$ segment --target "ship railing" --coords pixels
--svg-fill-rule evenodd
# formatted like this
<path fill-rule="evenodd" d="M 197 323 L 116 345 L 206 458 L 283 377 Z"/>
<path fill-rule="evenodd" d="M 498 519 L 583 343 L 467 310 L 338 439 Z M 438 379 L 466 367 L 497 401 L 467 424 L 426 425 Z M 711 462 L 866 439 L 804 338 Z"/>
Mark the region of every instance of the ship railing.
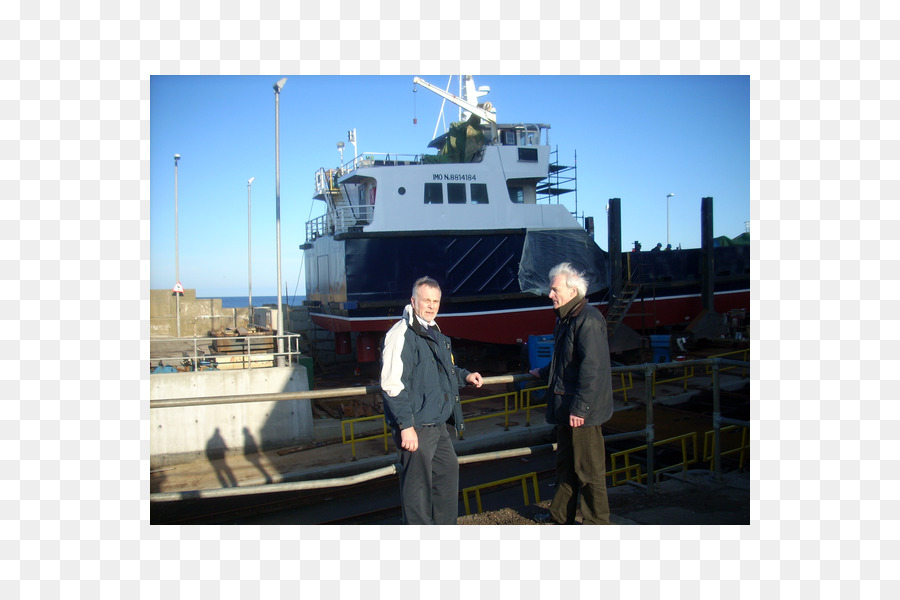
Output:
<path fill-rule="evenodd" d="M 358 155 L 341 167 L 340 172 L 341 175 L 345 174 L 360 168 L 388 166 L 402 166 L 422 164 L 422 159 L 421 155 L 370 152 Z"/>
<path fill-rule="evenodd" d="M 279 355 L 284 357 L 286 364 L 299 363 L 301 356 L 309 356 L 300 351 L 305 342 L 303 334 L 287 333 L 281 336 L 261 334 L 183 338 L 165 338 L 165 342 L 170 343 L 175 341 L 190 347 L 177 354 L 151 354 L 151 373 L 184 372 L 241 369 L 251 369 L 271 367 L 277 364 Z M 279 336 L 282 341 L 282 353 L 277 352 Z"/>
<path fill-rule="evenodd" d="M 329 222 L 328 215 L 323 215 L 311 220 L 306 223 L 306 241 L 311 242 L 320 237 L 326 236 L 334 233 L 333 227 L 329 227 Z"/>
<path fill-rule="evenodd" d="M 530 124 L 524 123 L 518 123 L 515 127 L 517 140 L 515 145 L 524 146 L 532 146 L 549 145 L 549 125 Z"/>
<path fill-rule="evenodd" d="M 340 170 L 320 168 L 315 174 L 315 190 L 317 195 L 325 196 L 331 194 L 339 193 L 339 189 L 337 180 L 340 175 Z"/>
<path fill-rule="evenodd" d="M 340 192 L 339 181 L 341 177 L 360 168 L 387 166 L 400 166 L 422 164 L 422 154 L 365 153 L 357 156 L 335 169 L 320 168 L 315 174 L 315 189 L 317 195 L 335 194 Z"/>
<path fill-rule="evenodd" d="M 239 496 L 275 492 L 341 487 L 397 474 L 397 464 L 349 477 L 310 481 L 292 481 L 207 490 L 151 493 L 150 502 L 168 502 L 188 499 Z M 156 409 L 266 401 L 283 401 L 303 399 L 343 398 L 383 393 L 379 385 L 286 393 L 196 398 L 183 398 L 150 400 L 150 409 Z M 749 421 L 721 417 L 721 386 L 720 369 L 731 366 L 749 367 L 749 363 L 721 358 L 707 358 L 681 362 L 677 366 L 710 366 L 713 372 L 712 389 L 713 408 L 710 452 L 711 468 L 717 481 L 723 481 L 722 456 L 731 451 L 723 450 L 722 434 L 734 426 L 749 429 Z M 633 438 L 643 439 L 646 445 L 645 472 L 658 474 L 655 464 L 655 446 L 671 440 L 656 440 L 655 436 L 652 385 L 644 385 L 644 397 L 646 428 L 603 436 L 607 442 Z M 524 456 L 544 449 L 529 447 L 460 457 L 460 464 L 504 458 L 510 456 Z M 612 368 L 613 377 L 619 373 L 640 373 L 645 381 L 651 381 L 657 368 L 664 367 L 668 364 L 648 363 Z M 516 374 L 483 378 L 485 385 L 535 382 L 531 374 Z M 646 484 L 639 483 L 641 478 L 639 470 L 637 479 L 628 478 L 628 483 L 644 488 L 648 495 L 654 495 L 657 477 L 646 477 Z M 370 440 L 386 438 L 391 434 L 384 429 L 382 434 L 366 436 Z M 355 421 L 374 421 L 383 415 L 352 420 Z M 549 444 L 547 449 L 556 450 L 556 444 Z M 533 389 L 525 388 L 521 393 L 530 393 Z M 355 446 L 352 437 L 345 442 Z"/>
<path fill-rule="evenodd" d="M 371 223 L 375 213 L 375 205 L 357 205 L 355 206 L 343 206 L 334 208 L 324 215 L 308 221 L 306 225 L 306 240 L 311 243 L 316 239 L 323 236 L 362 230 L 362 227 Z"/>

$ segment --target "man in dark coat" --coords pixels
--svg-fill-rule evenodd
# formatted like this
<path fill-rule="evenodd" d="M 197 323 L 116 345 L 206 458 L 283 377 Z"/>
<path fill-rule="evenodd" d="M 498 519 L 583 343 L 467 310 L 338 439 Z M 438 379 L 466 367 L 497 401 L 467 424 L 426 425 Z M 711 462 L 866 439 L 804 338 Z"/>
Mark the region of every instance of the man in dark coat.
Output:
<path fill-rule="evenodd" d="M 435 321 L 441 301 L 441 292 L 438 282 L 424 276 L 415 283 L 410 305 L 406 306 L 403 317 L 387 333 L 384 341 L 381 383 L 386 418 L 399 454 L 401 467 L 400 477 L 403 524 L 457 524 L 459 463 L 446 424 L 452 423 L 460 433 L 464 428 L 459 389 L 469 384 L 481 387 L 483 380 L 481 375 L 456 366 L 452 352 L 450 338 L 441 333 Z"/>
<path fill-rule="evenodd" d="M 574 524 L 579 492 L 584 524 L 609 524 L 609 509 L 605 478 L 605 447 L 600 426 L 612 417 L 613 405 L 610 358 L 605 319 L 596 307 L 588 304 L 586 297 L 588 283 L 583 274 L 567 263 L 562 263 L 550 270 L 550 298 L 557 316 L 554 334 L 554 352 L 550 363 L 542 368 L 531 370 L 532 375 L 549 381 L 546 422 L 557 425 L 557 488 L 548 514 L 538 515 L 536 520 L 561 524 Z"/>

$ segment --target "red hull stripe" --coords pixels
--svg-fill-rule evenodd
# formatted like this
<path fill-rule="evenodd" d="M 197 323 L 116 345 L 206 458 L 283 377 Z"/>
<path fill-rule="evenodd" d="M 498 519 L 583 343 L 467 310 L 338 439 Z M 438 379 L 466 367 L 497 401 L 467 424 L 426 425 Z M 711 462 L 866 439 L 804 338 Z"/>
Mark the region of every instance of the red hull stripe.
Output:
<path fill-rule="evenodd" d="M 529 335 L 543 335 L 552 333 L 556 317 L 548 301 L 547 307 L 510 310 L 458 313 L 439 313 L 438 321 L 442 331 L 451 337 L 487 343 L 512 344 L 524 342 Z M 625 319 L 625 324 L 637 330 L 659 326 L 686 325 L 703 309 L 699 294 L 664 298 L 633 305 L 629 315 Z M 310 317 L 320 327 L 333 332 L 385 332 L 396 322 L 397 317 L 365 317 L 359 318 L 311 313 Z M 750 309 L 750 293 L 748 289 L 740 291 L 715 293 L 715 311 L 722 314 L 734 309 Z"/>

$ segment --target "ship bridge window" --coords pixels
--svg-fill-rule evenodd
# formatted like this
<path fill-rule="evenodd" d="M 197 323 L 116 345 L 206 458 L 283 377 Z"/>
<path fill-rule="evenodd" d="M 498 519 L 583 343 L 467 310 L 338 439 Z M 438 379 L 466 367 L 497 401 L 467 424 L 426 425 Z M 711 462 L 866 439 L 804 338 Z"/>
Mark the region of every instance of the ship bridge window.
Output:
<path fill-rule="evenodd" d="M 518 204 L 524 204 L 524 189 L 521 187 L 509 187 L 508 189 L 511 202 Z"/>
<path fill-rule="evenodd" d="M 474 204 L 487 204 L 488 202 L 487 185 L 482 183 L 471 184 L 471 202 Z"/>
<path fill-rule="evenodd" d="M 462 183 L 448 183 L 447 186 L 448 203 L 453 204 L 466 204 L 466 184 Z"/>
<path fill-rule="evenodd" d="M 536 148 L 524 148 L 520 147 L 518 150 L 518 161 L 534 162 L 538 162 L 538 153 Z"/>
<path fill-rule="evenodd" d="M 517 145 L 517 139 L 516 132 L 512 130 L 501 130 L 501 141 L 503 145 Z"/>
<path fill-rule="evenodd" d="M 425 183 L 424 192 L 424 203 L 429 204 L 443 204 L 443 192 L 441 183 Z"/>

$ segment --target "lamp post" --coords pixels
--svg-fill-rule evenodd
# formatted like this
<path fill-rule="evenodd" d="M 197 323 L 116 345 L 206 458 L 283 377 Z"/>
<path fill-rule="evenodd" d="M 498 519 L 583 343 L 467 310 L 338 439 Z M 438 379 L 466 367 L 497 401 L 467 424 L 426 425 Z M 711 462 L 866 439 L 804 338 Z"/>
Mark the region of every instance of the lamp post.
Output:
<path fill-rule="evenodd" d="M 251 251 L 251 185 L 255 178 L 256 177 L 251 177 L 248 181 L 247 185 L 248 191 L 248 290 L 249 304 L 248 327 L 252 326 L 254 318 L 253 312 L 252 291 L 252 274 Z"/>
<path fill-rule="evenodd" d="M 283 325 L 281 283 L 281 243 L 280 220 L 280 166 L 279 143 L 279 102 L 280 92 L 286 82 L 286 78 L 282 78 L 274 84 L 273 88 L 275 92 L 275 115 L 276 167 L 276 235 L 277 295 L 277 353 L 276 364 L 280 367 L 284 366 L 283 345 Z"/>
<path fill-rule="evenodd" d="M 666 199 L 667 197 L 667 247 L 670 243 L 669 238 L 669 198 L 670 198 L 675 195 L 672 193 L 668 193 Z"/>
<path fill-rule="evenodd" d="M 178 237 L 178 162 L 180 158 L 180 154 L 174 154 L 174 198 L 175 202 L 174 206 L 175 210 L 175 269 L 176 289 L 175 293 L 176 303 L 176 337 L 180 337 L 180 298 L 181 294 L 178 290 L 180 289 L 179 267 Z"/>

